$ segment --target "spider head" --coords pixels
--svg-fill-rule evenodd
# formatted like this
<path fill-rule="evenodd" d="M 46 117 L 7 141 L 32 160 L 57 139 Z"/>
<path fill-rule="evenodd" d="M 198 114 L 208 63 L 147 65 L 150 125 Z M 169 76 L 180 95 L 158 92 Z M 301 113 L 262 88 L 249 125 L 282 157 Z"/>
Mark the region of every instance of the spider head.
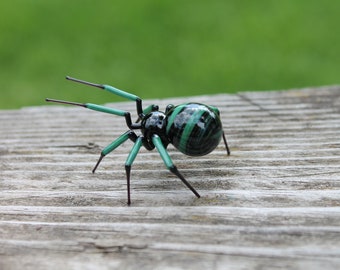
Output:
<path fill-rule="evenodd" d="M 155 133 L 156 134 L 160 137 L 165 148 L 169 143 L 169 142 L 166 136 L 166 116 L 163 112 L 157 111 L 152 111 L 143 118 L 141 122 L 141 130 L 144 137 L 152 149 L 154 146 L 152 142 L 152 137 Z"/>

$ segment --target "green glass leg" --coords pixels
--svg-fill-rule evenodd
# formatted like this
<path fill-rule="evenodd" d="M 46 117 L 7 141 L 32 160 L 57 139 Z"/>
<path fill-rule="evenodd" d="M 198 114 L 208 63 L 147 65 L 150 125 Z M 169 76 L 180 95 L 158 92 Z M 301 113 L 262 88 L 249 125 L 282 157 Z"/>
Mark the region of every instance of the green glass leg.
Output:
<path fill-rule="evenodd" d="M 93 170 L 92 169 L 92 173 L 96 173 L 95 172 L 98 166 L 104 157 L 115 149 L 127 140 L 131 135 L 130 136 L 131 132 L 132 131 L 128 131 L 119 137 L 114 141 L 103 149 L 99 158 L 99 159 L 96 164 Z"/>
<path fill-rule="evenodd" d="M 198 193 L 191 185 L 180 173 L 177 168 L 173 163 L 168 153 L 163 145 L 161 140 L 159 136 L 158 135 L 154 135 L 152 138 L 152 141 L 162 158 L 167 168 L 181 180 L 199 199 L 200 195 Z"/>

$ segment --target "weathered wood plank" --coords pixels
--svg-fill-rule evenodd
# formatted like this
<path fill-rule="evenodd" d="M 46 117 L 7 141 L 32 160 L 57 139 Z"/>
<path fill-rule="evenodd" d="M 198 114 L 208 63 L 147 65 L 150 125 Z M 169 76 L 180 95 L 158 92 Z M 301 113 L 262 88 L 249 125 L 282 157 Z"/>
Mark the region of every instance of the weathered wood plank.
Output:
<path fill-rule="evenodd" d="M 104 159 L 96 174 L 91 173 L 101 149 L 126 130 L 124 119 L 81 109 L 59 106 L 46 106 L 4 111 L 0 112 L 0 269 L 61 269 L 91 269 L 95 268 L 112 269 L 244 269 L 265 268 L 302 269 L 339 269 L 340 262 L 340 88 L 335 86 L 274 92 L 241 93 L 234 95 L 217 95 L 144 101 L 145 105 L 156 103 L 163 109 L 169 103 L 179 104 L 190 100 L 220 107 L 222 120 L 233 155 L 227 156 L 222 143 L 210 155 L 194 158 L 185 156 L 170 146 L 169 152 L 176 165 L 202 196 L 199 200 L 177 179 L 166 170 L 157 152 L 142 149 L 132 168 L 132 207 L 126 207 L 126 188 L 124 163 L 132 144 L 128 141 Z M 135 104 L 130 102 L 108 104 L 116 108 L 135 112 Z"/>

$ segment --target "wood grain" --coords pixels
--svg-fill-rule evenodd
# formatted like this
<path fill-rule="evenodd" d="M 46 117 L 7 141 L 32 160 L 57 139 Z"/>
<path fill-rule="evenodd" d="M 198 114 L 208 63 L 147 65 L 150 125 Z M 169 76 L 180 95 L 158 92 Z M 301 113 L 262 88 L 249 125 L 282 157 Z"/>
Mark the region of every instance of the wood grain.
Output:
<path fill-rule="evenodd" d="M 169 145 L 169 153 L 177 167 L 202 196 L 199 200 L 174 176 L 166 169 L 158 153 L 141 149 L 132 168 L 132 206 L 126 206 L 126 185 L 124 163 L 133 144 L 128 141 L 105 158 L 95 174 L 90 173 L 102 149 L 127 129 L 124 118 L 66 106 L 46 106 L 0 111 L 0 269 L 112 269 L 303 269 L 340 269 L 340 87 L 335 86 L 270 92 L 247 92 L 231 95 L 227 94 L 145 101 L 143 105 L 158 104 L 163 111 L 168 103 L 178 104 L 193 101 L 214 105 L 221 110 L 221 116 L 232 154 L 227 156 L 222 142 L 212 154 L 201 157 L 187 157 Z M 131 111 L 135 118 L 135 105 L 132 101 L 107 104 L 112 107 Z"/>

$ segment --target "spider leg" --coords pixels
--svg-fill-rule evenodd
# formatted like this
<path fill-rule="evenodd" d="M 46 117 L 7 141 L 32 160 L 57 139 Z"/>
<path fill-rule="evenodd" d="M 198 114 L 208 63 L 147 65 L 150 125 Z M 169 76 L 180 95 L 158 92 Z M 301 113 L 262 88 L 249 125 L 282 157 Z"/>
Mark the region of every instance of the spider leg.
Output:
<path fill-rule="evenodd" d="M 138 119 L 134 122 L 137 123 L 142 119 L 141 116 L 144 116 L 152 112 L 153 111 L 158 111 L 159 107 L 158 105 L 154 105 L 154 104 L 149 106 L 143 110 L 143 115 L 139 115 Z"/>
<path fill-rule="evenodd" d="M 143 136 L 139 136 L 136 140 L 134 145 L 130 152 L 126 161 L 125 166 L 127 181 L 127 199 L 128 197 L 127 204 L 129 205 L 131 204 L 130 191 L 130 176 L 131 168 L 132 164 L 136 157 L 142 145 Z"/>
<path fill-rule="evenodd" d="M 135 95 L 119 89 L 109 85 L 93 83 L 81 80 L 67 76 L 66 79 L 69 80 L 91 86 L 96 87 L 100 89 L 102 89 L 119 96 L 136 102 L 136 106 L 137 112 L 139 117 L 142 118 L 143 114 L 142 104 L 142 100 L 137 96 Z"/>
<path fill-rule="evenodd" d="M 152 141 L 162 158 L 164 163 L 168 169 L 180 179 L 196 196 L 197 197 L 199 198 L 200 196 L 198 193 L 191 185 L 181 174 L 173 163 L 160 138 L 157 134 L 152 137 Z"/>
<path fill-rule="evenodd" d="M 223 131 L 222 135 L 223 139 L 227 152 L 228 155 L 230 155 L 230 150 L 228 146 L 226 137 L 224 131 Z"/>
<path fill-rule="evenodd" d="M 225 133 L 222 129 L 222 135 L 223 139 L 226 149 L 228 155 L 230 155 L 230 150 L 228 146 L 225 134 Z M 220 112 L 218 108 L 210 105 L 209 107 L 220 117 Z"/>
<path fill-rule="evenodd" d="M 48 102 L 52 102 L 77 106 L 83 107 L 89 109 L 101 112 L 112 114 L 119 116 L 124 116 L 126 121 L 127 126 L 131 129 L 140 129 L 141 125 L 137 123 L 132 123 L 131 116 L 130 112 L 124 111 L 125 110 L 116 109 L 104 106 L 91 103 L 81 103 L 52 99 L 46 98 L 45 100 Z"/>
<path fill-rule="evenodd" d="M 137 138 L 137 136 L 133 131 L 129 130 L 123 134 L 110 144 L 103 149 L 97 162 L 93 170 L 92 169 L 92 173 L 96 173 L 95 172 L 98 166 L 104 157 L 115 149 L 123 143 L 128 139 L 130 139 L 135 142 Z"/>

